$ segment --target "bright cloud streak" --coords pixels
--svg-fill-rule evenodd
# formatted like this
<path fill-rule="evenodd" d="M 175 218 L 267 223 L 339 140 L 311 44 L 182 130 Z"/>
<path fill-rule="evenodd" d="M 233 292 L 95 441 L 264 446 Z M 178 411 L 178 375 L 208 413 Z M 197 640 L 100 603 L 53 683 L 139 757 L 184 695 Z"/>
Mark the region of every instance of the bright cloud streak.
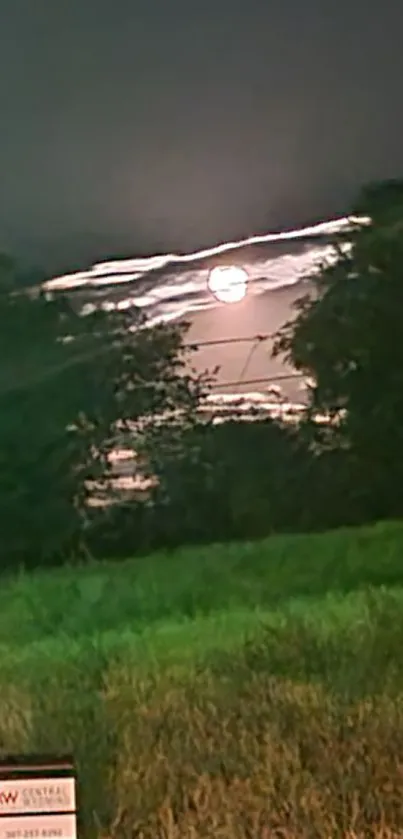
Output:
<path fill-rule="evenodd" d="M 370 220 L 366 218 L 347 217 L 321 223 L 297 230 L 280 233 L 255 236 L 238 241 L 223 243 L 217 246 L 183 255 L 169 254 L 142 258 L 126 259 L 104 262 L 96 264 L 86 271 L 81 271 L 63 275 L 48 281 L 44 286 L 49 290 L 60 290 L 73 289 L 89 285 L 99 286 L 122 283 L 132 282 L 154 272 L 163 272 L 174 273 L 175 269 L 180 266 L 198 262 L 231 251 L 237 251 L 250 246 L 301 240 L 313 237 L 328 236 L 348 230 L 355 223 L 367 224 Z"/>

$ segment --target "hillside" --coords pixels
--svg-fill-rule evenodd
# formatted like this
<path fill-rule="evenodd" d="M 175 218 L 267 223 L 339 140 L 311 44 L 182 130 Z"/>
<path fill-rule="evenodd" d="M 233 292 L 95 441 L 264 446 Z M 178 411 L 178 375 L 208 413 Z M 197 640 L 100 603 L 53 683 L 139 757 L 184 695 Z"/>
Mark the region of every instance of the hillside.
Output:
<path fill-rule="evenodd" d="M 402 829 L 403 667 L 400 663 L 403 640 L 403 526 L 392 524 L 316 536 L 276 537 L 257 544 L 214 546 L 112 563 L 4 578 L 0 594 L 0 752 L 73 751 L 77 758 L 82 788 L 83 835 L 171 839 L 299 837 L 397 836 L 380 828 Z"/>

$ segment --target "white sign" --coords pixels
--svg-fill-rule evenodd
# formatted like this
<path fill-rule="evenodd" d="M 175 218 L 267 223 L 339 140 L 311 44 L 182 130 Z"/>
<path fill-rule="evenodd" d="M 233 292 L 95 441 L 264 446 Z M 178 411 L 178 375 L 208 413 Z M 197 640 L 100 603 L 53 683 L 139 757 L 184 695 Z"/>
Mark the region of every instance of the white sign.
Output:
<path fill-rule="evenodd" d="M 65 815 L 37 815 L 17 817 L 13 816 L 8 816 L 0 818 L 0 839 L 76 839 L 76 818 L 75 814 L 69 814 Z"/>
<path fill-rule="evenodd" d="M 0 839 L 77 839 L 76 817 L 76 786 L 73 763 L 60 762 L 59 766 L 55 761 L 49 762 L 36 760 L 31 762 L 23 760 L 23 762 L 13 761 L 6 764 L 0 763 Z"/>
<path fill-rule="evenodd" d="M 16 813 L 35 813 L 75 811 L 76 807 L 75 796 L 75 778 L 55 778 L 24 779 L 0 781 L 0 816 Z"/>

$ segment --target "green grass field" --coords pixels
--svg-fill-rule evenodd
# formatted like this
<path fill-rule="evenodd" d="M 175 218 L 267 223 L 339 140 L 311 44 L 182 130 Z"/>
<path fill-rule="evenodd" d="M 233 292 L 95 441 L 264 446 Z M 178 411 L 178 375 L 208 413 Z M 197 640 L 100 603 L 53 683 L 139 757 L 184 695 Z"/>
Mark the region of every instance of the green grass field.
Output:
<path fill-rule="evenodd" d="M 388 839 L 403 835 L 403 525 L 391 524 L 315 536 L 275 537 L 259 543 L 211 546 L 114 563 L 3 577 L 0 593 L 0 754 L 28 752 L 74 752 L 79 768 L 83 836 L 125 839 L 235 839 L 373 837 Z"/>

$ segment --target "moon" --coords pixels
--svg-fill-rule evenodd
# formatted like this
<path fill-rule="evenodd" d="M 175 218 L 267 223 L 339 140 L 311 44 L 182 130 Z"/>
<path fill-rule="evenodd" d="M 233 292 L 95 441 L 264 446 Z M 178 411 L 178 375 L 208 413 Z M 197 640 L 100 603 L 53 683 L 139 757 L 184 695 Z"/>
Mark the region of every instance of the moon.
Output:
<path fill-rule="evenodd" d="M 241 301 L 247 294 L 248 275 L 244 268 L 237 266 L 216 266 L 210 272 L 208 280 L 208 287 L 217 300 L 224 303 L 236 303 Z"/>

